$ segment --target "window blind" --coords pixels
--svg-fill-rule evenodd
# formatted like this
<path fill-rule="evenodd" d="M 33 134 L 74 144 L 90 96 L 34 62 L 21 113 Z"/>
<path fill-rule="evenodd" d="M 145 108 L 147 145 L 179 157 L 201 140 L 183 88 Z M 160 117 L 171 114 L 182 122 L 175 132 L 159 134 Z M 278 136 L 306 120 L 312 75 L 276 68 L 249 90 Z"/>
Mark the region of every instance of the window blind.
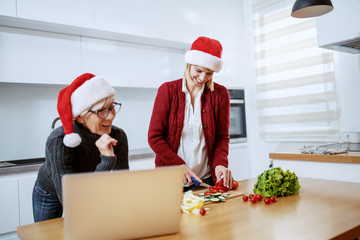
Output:
<path fill-rule="evenodd" d="M 306 19 L 295 19 L 290 16 L 293 1 L 279 0 L 254 0 L 252 5 L 253 19 L 253 38 L 255 53 L 257 104 L 259 115 L 260 135 L 267 140 L 334 140 L 339 138 L 339 115 L 334 68 L 334 58 L 331 50 L 322 49 L 317 46 L 316 18 Z"/>

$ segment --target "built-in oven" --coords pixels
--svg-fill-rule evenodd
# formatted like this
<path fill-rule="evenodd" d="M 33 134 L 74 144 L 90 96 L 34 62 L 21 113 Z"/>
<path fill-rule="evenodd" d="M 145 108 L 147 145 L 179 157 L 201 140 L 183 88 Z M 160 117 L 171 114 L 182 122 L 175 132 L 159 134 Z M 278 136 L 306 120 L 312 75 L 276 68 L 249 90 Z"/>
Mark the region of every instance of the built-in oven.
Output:
<path fill-rule="evenodd" d="M 247 141 L 246 122 L 245 110 L 245 106 L 244 89 L 229 89 L 230 101 L 230 126 L 229 131 L 230 139 L 230 143 L 245 142 Z"/>

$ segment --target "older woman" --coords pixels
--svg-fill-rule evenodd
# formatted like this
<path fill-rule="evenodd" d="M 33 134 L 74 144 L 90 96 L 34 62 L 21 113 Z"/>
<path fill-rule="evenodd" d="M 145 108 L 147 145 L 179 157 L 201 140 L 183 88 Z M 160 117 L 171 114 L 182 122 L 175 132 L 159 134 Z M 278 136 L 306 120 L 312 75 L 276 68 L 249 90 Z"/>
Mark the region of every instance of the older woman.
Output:
<path fill-rule="evenodd" d="M 212 81 L 214 72 L 219 72 L 222 67 L 222 47 L 219 41 L 206 37 L 199 37 L 194 42 L 185 56 L 186 65 L 183 78 L 165 83 L 160 86 L 156 97 L 148 133 L 148 141 L 150 146 L 156 154 L 155 166 L 183 165 L 185 167 L 184 186 L 193 184 L 192 178 L 212 185 L 222 179 L 224 187 L 232 188 L 233 180 L 231 172 L 228 168 L 228 161 L 230 110 L 229 94 L 226 88 Z"/>
<path fill-rule="evenodd" d="M 62 126 L 54 130 L 47 139 L 45 162 L 39 170 L 38 175 L 33 192 L 33 212 L 35 222 L 61 217 L 63 212 L 62 199 L 61 177 L 65 174 L 98 171 L 105 171 L 119 169 L 128 169 L 128 143 L 126 133 L 121 129 L 111 124 L 122 104 L 114 102 L 115 89 L 110 86 L 106 80 L 89 73 L 85 73 L 74 80 L 71 84 L 60 91 L 57 106 Z"/>

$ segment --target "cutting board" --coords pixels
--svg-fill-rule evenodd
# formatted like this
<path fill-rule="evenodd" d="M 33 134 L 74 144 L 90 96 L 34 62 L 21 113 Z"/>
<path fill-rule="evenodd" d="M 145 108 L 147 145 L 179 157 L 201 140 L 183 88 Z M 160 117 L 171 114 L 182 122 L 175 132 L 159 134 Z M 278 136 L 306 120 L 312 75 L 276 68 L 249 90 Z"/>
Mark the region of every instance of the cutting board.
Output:
<path fill-rule="evenodd" d="M 227 198 L 227 200 L 235 198 L 237 198 L 244 195 L 244 192 L 243 192 L 238 189 L 235 190 L 231 190 L 227 192 L 230 194 L 229 198 Z M 193 194 L 197 196 L 200 193 L 206 192 L 210 189 L 206 188 L 203 188 L 205 189 L 201 189 L 193 191 Z"/>

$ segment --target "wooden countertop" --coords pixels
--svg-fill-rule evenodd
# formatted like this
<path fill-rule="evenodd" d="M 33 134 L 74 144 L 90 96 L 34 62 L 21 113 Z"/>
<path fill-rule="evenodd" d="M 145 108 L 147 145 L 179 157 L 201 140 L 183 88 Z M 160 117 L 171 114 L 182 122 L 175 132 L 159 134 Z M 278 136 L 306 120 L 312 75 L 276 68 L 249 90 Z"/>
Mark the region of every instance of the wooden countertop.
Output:
<path fill-rule="evenodd" d="M 277 202 L 266 205 L 262 201 L 252 205 L 250 201 L 244 202 L 241 197 L 230 199 L 223 203 L 213 203 L 208 205 L 209 209 L 205 216 L 181 214 L 180 233 L 172 235 L 161 236 L 149 239 L 165 240 L 170 239 L 231 239 L 333 239 L 352 240 L 360 235 L 360 184 L 304 178 L 298 178 L 301 188 L 298 195 L 277 198 Z M 17 234 L 21 240 L 64 240 L 63 221 L 62 217 L 57 219 L 17 227 Z M 250 179 L 239 182 L 239 190 L 247 194 L 251 193 L 256 179 Z"/>
<path fill-rule="evenodd" d="M 343 163 L 355 163 L 359 164 L 360 162 L 360 152 L 350 152 L 338 154 L 331 155 L 309 154 L 303 154 L 302 155 L 301 150 L 297 149 L 295 150 L 285 151 L 283 152 L 269 153 L 269 158 L 271 159 L 282 160 L 287 160 L 308 161 L 324 162 Z"/>

